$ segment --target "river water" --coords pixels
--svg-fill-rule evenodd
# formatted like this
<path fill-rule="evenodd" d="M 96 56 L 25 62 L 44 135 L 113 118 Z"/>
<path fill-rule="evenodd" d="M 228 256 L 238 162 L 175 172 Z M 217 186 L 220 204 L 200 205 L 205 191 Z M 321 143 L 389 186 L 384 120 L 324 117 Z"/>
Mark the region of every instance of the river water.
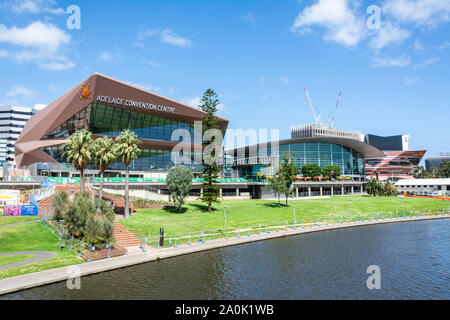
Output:
<path fill-rule="evenodd" d="M 68 290 L 65 281 L 6 295 L 0 299 L 450 299 L 450 219 L 445 219 L 367 226 L 305 234 L 212 250 L 143 264 L 81 278 L 81 290 Z M 381 289 L 368 290 L 366 282 L 369 276 L 366 269 L 370 265 L 379 266 Z"/>

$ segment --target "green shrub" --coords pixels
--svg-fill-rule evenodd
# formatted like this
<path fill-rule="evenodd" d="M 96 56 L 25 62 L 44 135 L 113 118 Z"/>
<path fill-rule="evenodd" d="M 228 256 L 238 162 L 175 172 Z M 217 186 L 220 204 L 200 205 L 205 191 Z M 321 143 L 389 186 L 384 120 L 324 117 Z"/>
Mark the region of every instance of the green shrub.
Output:
<path fill-rule="evenodd" d="M 113 235 L 115 217 L 113 208 L 110 202 L 96 197 L 85 191 L 84 192 L 77 194 L 66 202 L 66 207 L 62 210 L 63 214 L 63 218 L 67 228 L 68 232 L 78 238 L 84 238 L 87 242 L 97 244 L 109 242 Z"/>

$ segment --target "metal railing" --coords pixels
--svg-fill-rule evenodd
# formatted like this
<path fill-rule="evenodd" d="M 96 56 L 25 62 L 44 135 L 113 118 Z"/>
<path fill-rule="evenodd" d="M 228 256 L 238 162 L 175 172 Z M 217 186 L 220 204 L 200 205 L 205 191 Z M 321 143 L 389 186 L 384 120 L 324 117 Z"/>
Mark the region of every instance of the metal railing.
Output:
<path fill-rule="evenodd" d="M 417 217 L 435 216 L 444 215 L 450 215 L 449 207 L 445 208 L 422 210 L 391 211 L 387 212 L 357 213 L 349 213 L 345 215 L 325 216 L 319 216 L 304 218 L 295 216 L 295 211 L 294 209 L 292 219 L 286 221 L 270 222 L 265 222 L 249 225 L 227 225 L 220 229 L 215 229 L 178 233 L 166 233 L 162 239 L 160 235 L 153 235 L 142 230 L 138 231 L 142 251 L 155 250 L 172 247 L 176 248 L 181 245 L 189 245 L 202 244 L 212 240 L 236 238 L 249 237 L 259 234 L 277 232 L 296 229 L 312 229 L 325 226 L 363 222 L 371 222 L 401 218 L 406 219 Z"/>

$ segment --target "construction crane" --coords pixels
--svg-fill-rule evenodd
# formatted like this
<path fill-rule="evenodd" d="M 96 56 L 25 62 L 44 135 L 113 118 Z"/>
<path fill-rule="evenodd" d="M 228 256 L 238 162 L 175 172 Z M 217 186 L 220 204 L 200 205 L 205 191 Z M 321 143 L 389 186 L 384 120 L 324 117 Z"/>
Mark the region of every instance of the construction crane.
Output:
<path fill-rule="evenodd" d="M 320 111 L 317 115 L 311 101 L 308 91 L 306 87 L 304 89 L 306 96 L 308 100 L 309 105 L 312 111 L 315 123 L 315 124 L 319 123 L 320 119 Z"/>
<path fill-rule="evenodd" d="M 336 113 L 337 110 L 339 105 L 342 93 L 343 92 L 339 92 L 338 97 L 333 115 L 329 122 L 329 127 L 332 128 L 333 128 L 333 125 Z"/>

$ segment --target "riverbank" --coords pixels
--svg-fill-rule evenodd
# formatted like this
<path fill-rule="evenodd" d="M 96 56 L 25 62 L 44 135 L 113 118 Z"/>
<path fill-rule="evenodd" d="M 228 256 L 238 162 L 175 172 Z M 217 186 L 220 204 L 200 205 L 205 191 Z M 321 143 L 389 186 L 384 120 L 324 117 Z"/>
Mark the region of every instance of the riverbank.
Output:
<path fill-rule="evenodd" d="M 134 265 L 187 254 L 229 246 L 276 238 L 321 231 L 389 223 L 416 221 L 438 219 L 450 218 L 448 214 L 410 217 L 367 221 L 348 222 L 328 225 L 324 224 L 310 227 L 273 231 L 269 233 L 252 234 L 251 236 L 244 236 L 225 239 L 212 240 L 205 243 L 201 243 L 180 245 L 176 248 L 172 247 L 171 248 L 157 249 L 148 248 L 147 252 L 131 251 L 129 255 L 97 261 L 78 265 L 81 276 L 93 274 Z M 0 295 L 47 284 L 66 280 L 72 275 L 68 271 L 68 267 L 64 267 L 0 280 Z"/>

